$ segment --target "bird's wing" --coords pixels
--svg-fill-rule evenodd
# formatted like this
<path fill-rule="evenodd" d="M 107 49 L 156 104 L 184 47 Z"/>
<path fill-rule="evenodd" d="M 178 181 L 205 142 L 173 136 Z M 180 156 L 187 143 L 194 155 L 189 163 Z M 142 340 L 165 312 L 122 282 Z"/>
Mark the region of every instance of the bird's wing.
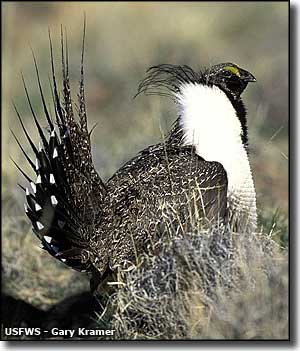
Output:
<path fill-rule="evenodd" d="M 71 97 L 68 68 L 68 56 L 67 47 L 64 43 L 64 37 L 62 32 L 61 38 L 63 87 L 63 103 L 60 98 L 56 80 L 51 39 L 49 34 L 51 60 L 53 101 L 55 117 L 53 120 L 47 107 L 42 88 L 38 69 L 35 57 L 33 56 L 41 98 L 41 102 L 47 123 L 49 132 L 43 130 L 33 108 L 24 79 L 23 82 L 30 109 L 41 140 L 39 148 L 35 146 L 26 129 L 19 113 L 16 109 L 22 128 L 35 156 L 35 162 L 26 154 L 21 142 L 17 141 L 25 157 L 35 173 L 36 180 L 32 180 L 17 164 L 17 166 L 31 185 L 31 193 L 28 188 L 22 187 L 26 194 L 27 204 L 25 204 L 25 211 L 32 223 L 34 231 L 42 242 L 42 247 L 52 255 L 73 268 L 83 270 L 89 268 L 89 242 L 91 233 L 94 229 L 95 222 L 101 215 L 101 209 L 106 190 L 102 181 L 95 169 L 92 160 L 90 137 L 88 130 L 84 96 L 83 67 L 83 57 L 84 49 L 82 49 L 81 72 L 80 86 L 78 96 L 78 116 L 76 120 Z"/>
<path fill-rule="evenodd" d="M 104 219 L 102 226 L 102 230 L 112 243 L 108 245 L 111 249 L 110 258 L 112 267 L 125 259 L 131 259 L 136 250 L 141 251 L 149 239 L 154 240 L 157 228 L 166 223 L 176 228 L 182 227 L 183 230 L 189 230 L 189 225 L 197 218 L 203 223 L 207 220 L 210 224 L 213 220 L 224 220 L 226 216 L 227 202 L 227 175 L 222 165 L 217 162 L 208 162 L 196 155 L 193 147 L 173 147 L 166 149 L 163 144 L 150 147 L 143 151 L 139 155 L 128 162 L 107 182 L 106 186 L 110 195 L 106 207 L 106 213 L 105 218 L 109 218 L 109 223 Z M 106 228 L 110 228 L 108 233 Z"/>

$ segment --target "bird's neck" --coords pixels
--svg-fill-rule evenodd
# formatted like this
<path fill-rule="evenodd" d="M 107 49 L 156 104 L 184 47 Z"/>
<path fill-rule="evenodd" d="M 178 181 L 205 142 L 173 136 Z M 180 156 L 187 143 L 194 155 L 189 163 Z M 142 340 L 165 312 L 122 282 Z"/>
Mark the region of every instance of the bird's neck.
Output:
<path fill-rule="evenodd" d="M 237 111 L 225 93 L 215 86 L 211 87 L 197 84 L 187 84 L 181 88 L 181 92 L 176 96 L 180 111 L 180 117 L 175 127 L 170 136 L 171 140 L 177 133 L 177 139 L 181 135 L 181 141 L 183 145 L 194 145 L 197 154 L 207 161 L 216 161 L 222 164 L 227 173 L 228 181 L 228 201 L 230 208 L 244 208 L 250 210 L 251 220 L 255 218 L 256 222 L 256 213 L 255 192 L 246 146 L 244 140 L 248 137 L 243 134 L 246 130 L 245 125 L 243 129 L 241 120 L 237 115 Z"/>

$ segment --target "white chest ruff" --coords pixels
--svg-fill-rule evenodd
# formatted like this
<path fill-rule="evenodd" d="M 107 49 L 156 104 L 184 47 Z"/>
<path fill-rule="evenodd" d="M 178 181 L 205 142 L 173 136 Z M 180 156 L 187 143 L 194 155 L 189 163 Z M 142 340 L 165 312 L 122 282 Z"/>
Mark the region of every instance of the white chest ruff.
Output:
<path fill-rule="evenodd" d="M 181 93 L 176 96 L 180 108 L 182 129 L 184 130 L 184 143 L 187 145 L 194 145 L 197 153 L 207 161 L 216 161 L 222 164 L 227 173 L 228 181 L 228 205 L 231 211 L 240 217 L 242 212 L 247 216 L 246 220 L 251 224 L 251 229 L 254 229 L 256 225 L 256 199 L 254 186 L 249 162 L 247 154 L 241 139 L 241 125 L 234 108 L 225 94 L 217 87 L 212 87 L 196 84 L 186 84 L 181 87 Z"/>

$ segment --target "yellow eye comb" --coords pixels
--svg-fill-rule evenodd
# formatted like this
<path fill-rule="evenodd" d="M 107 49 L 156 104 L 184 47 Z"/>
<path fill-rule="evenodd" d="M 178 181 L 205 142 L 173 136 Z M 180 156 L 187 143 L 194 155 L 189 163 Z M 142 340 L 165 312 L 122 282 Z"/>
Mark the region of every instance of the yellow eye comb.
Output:
<path fill-rule="evenodd" d="M 238 76 L 239 78 L 240 76 L 240 72 L 238 68 L 231 66 L 225 66 L 224 69 L 229 71 Z"/>

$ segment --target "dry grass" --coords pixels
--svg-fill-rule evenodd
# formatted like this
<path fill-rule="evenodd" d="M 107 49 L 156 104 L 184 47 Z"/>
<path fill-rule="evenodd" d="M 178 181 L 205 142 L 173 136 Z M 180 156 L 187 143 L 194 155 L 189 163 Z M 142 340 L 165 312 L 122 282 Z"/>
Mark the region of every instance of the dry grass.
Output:
<path fill-rule="evenodd" d="M 143 257 L 141 263 L 130 270 L 121 274 L 123 285 L 112 298 L 112 304 L 115 309 L 111 327 L 117 331 L 116 338 L 127 339 L 288 339 L 288 260 L 286 250 L 281 250 L 275 242 L 268 236 L 261 234 L 246 236 L 242 234 L 233 234 L 228 231 L 216 228 L 205 231 L 186 233 L 163 243 L 161 252 L 157 255 L 147 255 Z"/>

